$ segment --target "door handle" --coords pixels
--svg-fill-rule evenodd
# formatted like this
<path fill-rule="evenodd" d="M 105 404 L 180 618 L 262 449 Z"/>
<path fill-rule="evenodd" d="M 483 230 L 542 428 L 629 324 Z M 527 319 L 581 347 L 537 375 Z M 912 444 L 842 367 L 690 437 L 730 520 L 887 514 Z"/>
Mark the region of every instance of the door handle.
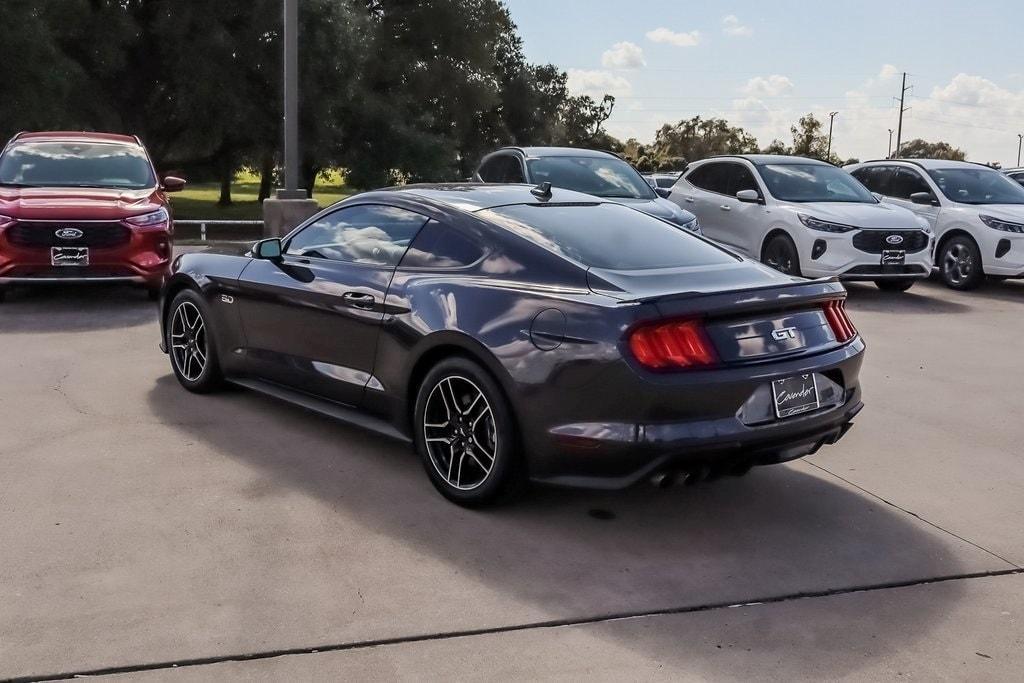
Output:
<path fill-rule="evenodd" d="M 695 202 L 695 201 L 694 197 L 690 196 L 686 196 L 685 199 L 686 202 L 691 203 Z"/>
<path fill-rule="evenodd" d="M 344 301 L 354 307 L 361 308 L 372 308 L 375 304 L 375 299 L 372 295 L 358 292 L 346 292 L 343 296 Z"/>
<path fill-rule="evenodd" d="M 720 205 L 720 209 L 726 211 L 731 211 L 731 207 L 727 205 Z"/>

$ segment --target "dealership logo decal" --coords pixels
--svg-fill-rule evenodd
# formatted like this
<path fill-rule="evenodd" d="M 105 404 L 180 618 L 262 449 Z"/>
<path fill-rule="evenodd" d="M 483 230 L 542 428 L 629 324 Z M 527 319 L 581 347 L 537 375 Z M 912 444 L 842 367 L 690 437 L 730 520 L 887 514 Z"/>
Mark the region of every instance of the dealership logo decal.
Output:
<path fill-rule="evenodd" d="M 72 240 L 81 238 L 84 234 L 82 230 L 75 228 L 65 227 L 67 228 L 61 228 L 55 231 L 56 237 L 67 240 Z"/>
<path fill-rule="evenodd" d="M 894 245 L 903 244 L 904 238 L 900 235 L 890 235 L 886 237 L 886 242 L 889 244 Z"/>

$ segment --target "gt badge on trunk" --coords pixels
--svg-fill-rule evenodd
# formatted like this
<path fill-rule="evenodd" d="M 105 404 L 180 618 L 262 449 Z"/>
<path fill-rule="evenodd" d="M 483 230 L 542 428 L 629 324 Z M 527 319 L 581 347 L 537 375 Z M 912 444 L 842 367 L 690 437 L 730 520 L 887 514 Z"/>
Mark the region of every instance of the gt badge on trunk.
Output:
<path fill-rule="evenodd" d="M 773 381 L 772 386 L 776 416 L 781 419 L 817 409 L 820 405 L 816 380 L 814 374 L 806 374 Z"/>

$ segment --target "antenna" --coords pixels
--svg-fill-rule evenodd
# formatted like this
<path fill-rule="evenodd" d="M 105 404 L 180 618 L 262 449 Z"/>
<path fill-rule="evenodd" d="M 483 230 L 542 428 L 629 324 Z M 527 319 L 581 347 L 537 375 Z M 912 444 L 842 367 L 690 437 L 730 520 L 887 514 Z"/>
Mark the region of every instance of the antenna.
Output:
<path fill-rule="evenodd" d="M 552 198 L 552 189 L 551 182 L 545 181 L 530 190 L 531 194 L 540 199 L 545 200 Z"/>

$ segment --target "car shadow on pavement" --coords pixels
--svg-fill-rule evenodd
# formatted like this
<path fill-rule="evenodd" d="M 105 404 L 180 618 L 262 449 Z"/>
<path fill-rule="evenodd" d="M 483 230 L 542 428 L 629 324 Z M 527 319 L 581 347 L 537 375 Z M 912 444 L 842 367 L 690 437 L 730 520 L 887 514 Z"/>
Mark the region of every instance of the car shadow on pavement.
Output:
<path fill-rule="evenodd" d="M 843 283 L 849 294 L 848 301 L 858 309 L 873 312 L 881 312 L 899 314 L 954 314 L 971 310 L 971 306 L 943 297 L 946 292 L 924 283 L 916 283 L 912 289 L 906 292 L 884 292 L 871 283 L 847 282 Z"/>
<path fill-rule="evenodd" d="M 522 612 L 544 615 L 526 621 L 568 620 L 750 602 L 780 597 L 908 582 L 965 572 L 962 546 L 917 519 L 848 486 L 805 463 L 754 469 L 747 477 L 663 491 L 646 485 L 615 493 L 539 488 L 516 504 L 484 511 L 463 510 L 436 494 L 410 448 L 244 390 L 200 397 L 186 393 L 169 375 L 158 380 L 148 395 L 151 412 L 195 449 L 195 458 L 234 458 L 255 480 L 225 491 L 224 484 L 210 490 L 210 510 L 232 506 L 233 498 L 252 506 L 297 493 L 314 498 L 327 509 L 323 545 L 310 555 L 294 554 L 294 562 L 339 563 L 322 569 L 344 575 L 344 582 L 323 601 L 342 600 L 342 584 L 358 595 L 368 623 L 379 623 L 395 602 L 407 618 L 389 625 L 391 638 L 522 623 Z M 961 593 L 953 581 L 938 600 L 901 613 L 896 620 L 849 624 L 850 629 L 871 629 L 884 656 L 928 636 L 931 625 L 944 617 Z M 649 628 L 644 637 L 615 643 L 680 668 L 715 644 Z M 343 534 L 354 525 L 387 538 L 374 551 L 344 560 L 329 559 L 365 542 Z M 806 625 L 769 624 L 772 634 L 760 647 L 775 647 L 784 658 L 787 639 L 778 635 L 790 628 L 807 635 Z M 855 657 L 837 658 L 828 676 L 838 678 L 850 673 L 834 667 L 854 666 Z M 325 604 L 293 605 L 296 610 L 338 609 Z M 315 646 L 319 643 L 285 642 L 273 647 Z M 188 651 L 181 656 L 210 655 Z"/>
<path fill-rule="evenodd" d="M 130 327 L 151 323 L 159 316 L 156 303 L 148 299 L 145 290 L 129 286 L 89 284 L 85 285 L 51 285 L 31 287 L 12 287 L 0 307 L 0 332 L 29 333 L 54 333 L 79 332 Z"/>

